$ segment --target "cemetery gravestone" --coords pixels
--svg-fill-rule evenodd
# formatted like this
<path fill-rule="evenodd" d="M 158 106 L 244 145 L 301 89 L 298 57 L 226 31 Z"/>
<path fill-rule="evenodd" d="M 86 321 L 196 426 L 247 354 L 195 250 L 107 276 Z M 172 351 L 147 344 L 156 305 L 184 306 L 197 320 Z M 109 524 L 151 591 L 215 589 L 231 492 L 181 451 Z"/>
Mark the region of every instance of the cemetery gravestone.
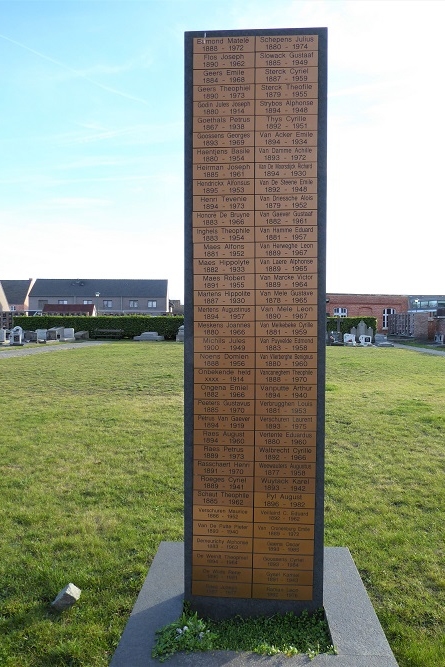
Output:
<path fill-rule="evenodd" d="M 89 332 L 85 330 L 81 331 L 75 332 L 74 336 L 75 340 L 85 340 L 89 339 Z"/>
<path fill-rule="evenodd" d="M 27 342 L 37 342 L 37 335 L 35 331 L 33 331 L 25 330 L 23 334 L 24 341 Z"/>
<path fill-rule="evenodd" d="M 342 336 L 340 332 L 335 331 L 330 331 L 328 337 L 328 343 L 331 345 L 339 346 L 343 345 Z"/>
<path fill-rule="evenodd" d="M 164 336 L 160 336 L 157 332 L 143 332 L 142 334 L 133 337 L 133 340 L 138 341 L 152 341 L 156 342 L 159 341 L 163 341 L 165 340 Z"/>
<path fill-rule="evenodd" d="M 64 336 L 64 327 L 53 327 L 47 330 L 47 340 L 49 340 L 53 341 L 62 340 Z"/>
<path fill-rule="evenodd" d="M 359 337 L 359 341 L 361 345 L 366 346 L 371 346 L 372 344 L 372 337 L 367 335 L 360 335 Z"/>
<path fill-rule="evenodd" d="M 394 347 L 394 345 L 390 342 L 388 340 L 386 335 L 376 333 L 375 336 L 375 345 L 378 347 Z"/>
<path fill-rule="evenodd" d="M 176 338 L 176 342 L 184 342 L 184 325 L 181 325 L 178 330 L 178 332 Z"/>
<path fill-rule="evenodd" d="M 364 321 L 362 319 L 357 326 L 357 336 L 360 341 L 360 336 L 365 335 L 367 335 L 367 327 Z"/>
<path fill-rule="evenodd" d="M 355 335 L 346 333 L 343 336 L 343 341 L 345 345 L 351 345 L 355 346 L 356 344 L 356 342 Z"/>
<path fill-rule="evenodd" d="M 10 344 L 10 345 L 17 346 L 22 346 L 23 344 L 23 331 L 21 327 L 17 326 L 12 329 L 9 340 Z"/>

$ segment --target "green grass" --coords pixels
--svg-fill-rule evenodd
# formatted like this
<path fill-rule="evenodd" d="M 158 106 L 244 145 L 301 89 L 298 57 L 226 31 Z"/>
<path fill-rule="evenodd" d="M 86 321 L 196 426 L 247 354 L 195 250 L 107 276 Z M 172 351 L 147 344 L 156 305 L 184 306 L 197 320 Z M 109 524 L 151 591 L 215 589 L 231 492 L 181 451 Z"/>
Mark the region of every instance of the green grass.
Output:
<path fill-rule="evenodd" d="M 180 618 L 157 632 L 157 640 L 152 655 L 162 662 L 177 652 L 192 652 L 214 650 L 253 652 L 262 655 L 275 655 L 280 653 L 288 657 L 303 653 L 312 658 L 321 653 L 334 654 L 327 623 L 322 609 L 311 615 L 304 611 L 298 618 L 294 613 L 278 614 L 253 618 L 243 618 L 239 616 L 221 621 L 210 621 L 199 618 L 196 612 L 192 613 L 186 608 Z"/>
<path fill-rule="evenodd" d="M 175 343 L 138 344 L 124 342 L 19 358 L 0 359 L 0 498 L 0 667 L 103 667 L 108 664 L 160 541 L 182 539 L 182 410 L 182 346 Z M 349 547 L 401 667 L 438 667 L 445 664 L 444 614 L 445 604 L 445 527 L 444 523 L 445 413 L 445 359 L 394 348 L 334 348 L 327 348 L 326 545 Z M 81 600 L 70 610 L 58 615 L 49 606 L 59 590 L 70 581 L 82 589 Z"/>
<path fill-rule="evenodd" d="M 362 348 L 328 348 L 328 378 L 326 434 L 326 503 L 325 520 L 327 545 L 349 547 L 384 629 L 401 667 L 437 667 L 445 664 L 445 527 L 444 518 L 445 498 L 444 479 L 445 457 L 445 358 L 396 349 Z"/>
<path fill-rule="evenodd" d="M 183 539 L 182 403 L 182 346 L 171 342 L 160 345 L 120 343 L 0 361 L 1 386 L 9 388 L 0 395 L 1 424 L 0 441 L 0 522 L 3 530 L 0 544 L 0 665 L 9 667 L 83 666 L 94 667 L 108 664 L 160 541 Z M 82 589 L 81 599 L 70 611 L 59 614 L 50 611 L 50 601 L 70 581 Z"/>

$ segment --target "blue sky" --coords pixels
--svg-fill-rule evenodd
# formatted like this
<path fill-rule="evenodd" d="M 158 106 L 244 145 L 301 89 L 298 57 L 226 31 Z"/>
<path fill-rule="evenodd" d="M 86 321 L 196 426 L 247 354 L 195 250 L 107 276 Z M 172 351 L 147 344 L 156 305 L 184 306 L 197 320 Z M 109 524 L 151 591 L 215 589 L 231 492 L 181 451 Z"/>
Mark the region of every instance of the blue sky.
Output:
<path fill-rule="evenodd" d="M 183 298 L 183 44 L 185 31 L 301 27 L 329 27 L 328 209 L 327 291 L 363 293 L 445 293 L 443 261 L 444 215 L 443 211 L 445 136 L 443 76 L 444 1 L 244 0 L 240 3 L 175 0 L 0 0 L 0 278 L 168 278 L 171 298 Z"/>

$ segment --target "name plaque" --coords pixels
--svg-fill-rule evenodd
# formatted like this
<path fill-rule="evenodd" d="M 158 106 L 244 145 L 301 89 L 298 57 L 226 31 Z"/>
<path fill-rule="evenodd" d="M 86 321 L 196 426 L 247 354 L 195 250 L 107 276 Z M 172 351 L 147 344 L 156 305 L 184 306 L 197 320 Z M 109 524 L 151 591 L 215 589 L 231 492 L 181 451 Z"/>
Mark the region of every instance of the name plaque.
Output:
<path fill-rule="evenodd" d="M 324 381 L 326 122 L 326 29 L 299 29 L 186 33 L 186 190 L 185 195 L 186 245 L 185 390 L 186 491 L 185 495 L 186 597 L 196 609 L 214 616 L 227 615 L 233 597 L 236 613 L 313 610 L 322 606 L 323 554 Z M 219 613 L 217 599 L 223 600 Z"/>

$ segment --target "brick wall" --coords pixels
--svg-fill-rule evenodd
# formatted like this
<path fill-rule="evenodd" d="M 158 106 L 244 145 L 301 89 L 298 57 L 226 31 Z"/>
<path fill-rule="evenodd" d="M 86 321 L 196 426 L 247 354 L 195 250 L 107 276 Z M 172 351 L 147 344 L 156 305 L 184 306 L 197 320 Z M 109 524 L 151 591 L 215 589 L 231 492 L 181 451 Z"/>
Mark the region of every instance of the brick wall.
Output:
<path fill-rule="evenodd" d="M 434 335 L 435 331 L 434 321 L 430 318 L 428 313 L 415 313 L 413 318 L 414 326 L 414 330 L 413 332 L 414 338 L 425 341 L 434 339 Z"/>
<path fill-rule="evenodd" d="M 326 305 L 326 312 L 334 316 L 334 308 L 347 308 L 347 313 L 348 317 L 368 316 L 377 318 L 377 332 L 384 333 L 387 331 L 383 329 L 383 311 L 388 308 L 393 308 L 398 313 L 407 312 L 408 308 L 408 297 L 403 295 L 358 294 L 328 293 L 326 298 L 330 300 Z"/>
<path fill-rule="evenodd" d="M 437 334 L 442 334 L 444 337 L 444 341 L 445 339 L 445 317 L 440 317 L 435 320 L 435 324 L 436 324 L 434 333 Z"/>

